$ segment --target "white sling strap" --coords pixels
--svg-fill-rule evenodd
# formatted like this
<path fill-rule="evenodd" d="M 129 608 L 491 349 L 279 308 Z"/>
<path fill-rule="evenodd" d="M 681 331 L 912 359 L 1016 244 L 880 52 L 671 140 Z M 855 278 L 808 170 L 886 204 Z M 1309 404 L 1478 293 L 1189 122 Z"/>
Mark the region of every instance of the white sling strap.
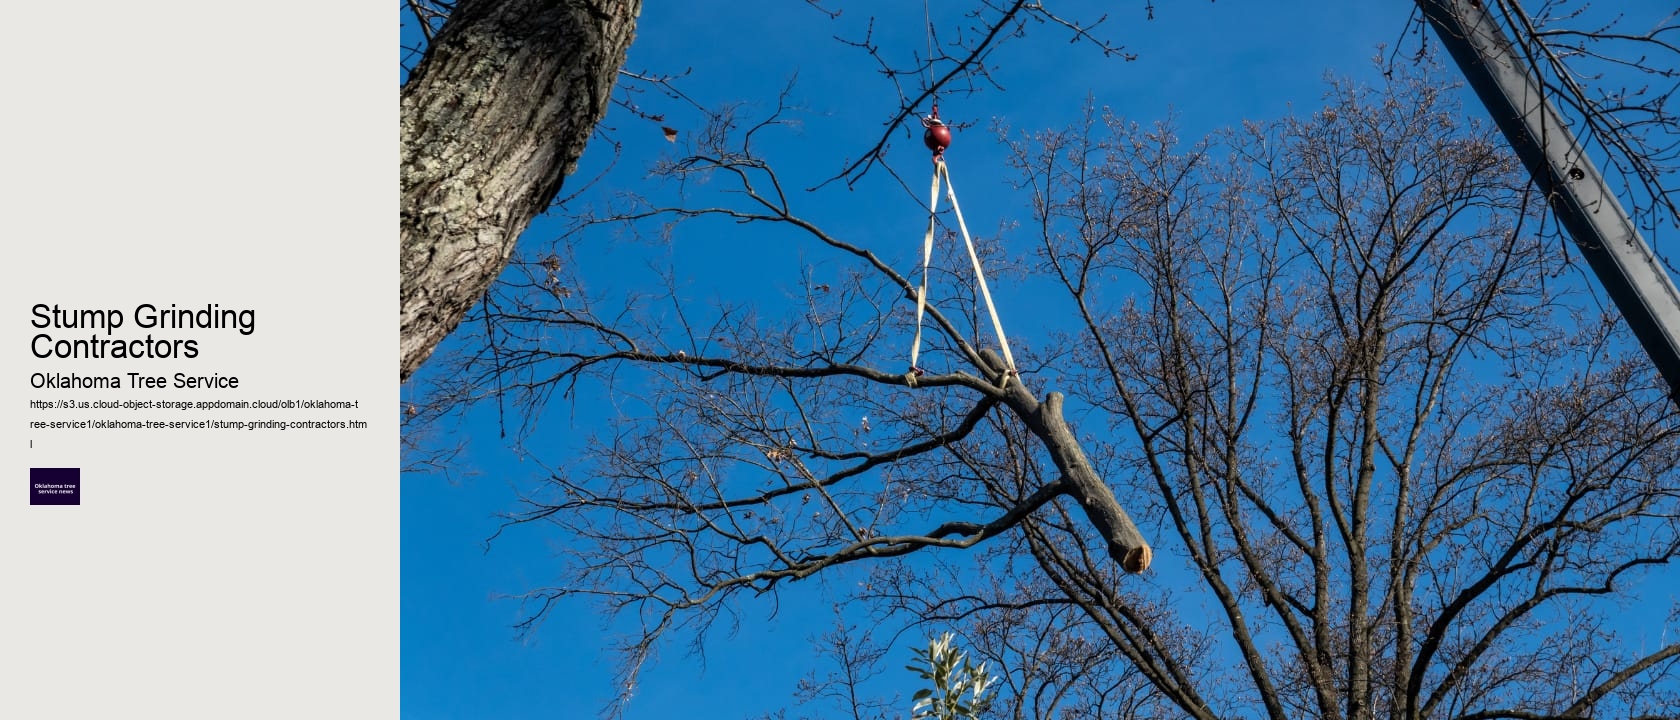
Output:
<path fill-rule="evenodd" d="M 1011 351 L 987 284 L 977 252 L 958 204 L 947 166 L 942 158 L 935 159 L 935 168 L 930 195 L 930 216 L 923 244 L 923 277 L 917 296 L 916 329 L 910 356 L 911 371 L 913 375 L 920 373 L 918 363 L 927 295 L 928 277 L 936 223 L 938 192 L 942 178 L 972 265 L 982 297 L 985 303 L 1005 361 L 1010 374 L 1016 374 L 1016 368 Z"/>

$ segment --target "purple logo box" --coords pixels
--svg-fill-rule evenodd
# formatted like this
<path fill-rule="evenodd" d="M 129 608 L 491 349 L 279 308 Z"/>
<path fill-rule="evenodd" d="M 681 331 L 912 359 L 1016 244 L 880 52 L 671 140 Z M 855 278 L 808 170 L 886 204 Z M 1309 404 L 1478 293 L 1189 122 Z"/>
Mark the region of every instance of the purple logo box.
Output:
<path fill-rule="evenodd" d="M 30 468 L 30 505 L 80 505 L 80 468 Z"/>

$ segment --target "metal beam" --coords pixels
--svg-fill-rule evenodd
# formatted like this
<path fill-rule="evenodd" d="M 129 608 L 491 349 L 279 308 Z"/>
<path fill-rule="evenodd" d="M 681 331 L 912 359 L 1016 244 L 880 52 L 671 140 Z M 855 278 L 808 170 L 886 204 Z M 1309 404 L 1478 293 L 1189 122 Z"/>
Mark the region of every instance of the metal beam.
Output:
<path fill-rule="evenodd" d="M 1421 10 L 1530 173 L 1536 186 L 1545 193 L 1557 217 L 1568 232 L 1670 387 L 1670 397 L 1680 404 L 1680 294 L 1602 177 L 1598 169 L 1556 111 L 1503 30 L 1478 0 L 1415 0 Z"/>

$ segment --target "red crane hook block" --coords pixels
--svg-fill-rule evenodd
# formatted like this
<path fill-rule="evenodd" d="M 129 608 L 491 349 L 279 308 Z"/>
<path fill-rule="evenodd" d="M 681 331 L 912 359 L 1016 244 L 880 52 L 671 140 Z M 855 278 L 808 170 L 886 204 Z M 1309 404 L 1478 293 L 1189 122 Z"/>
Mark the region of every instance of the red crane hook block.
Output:
<path fill-rule="evenodd" d="M 945 150 L 949 147 L 952 141 L 952 133 L 950 127 L 938 118 L 938 106 L 935 104 L 930 115 L 922 119 L 922 123 L 926 129 L 924 133 L 924 143 L 933 154 L 935 160 L 941 159 Z"/>

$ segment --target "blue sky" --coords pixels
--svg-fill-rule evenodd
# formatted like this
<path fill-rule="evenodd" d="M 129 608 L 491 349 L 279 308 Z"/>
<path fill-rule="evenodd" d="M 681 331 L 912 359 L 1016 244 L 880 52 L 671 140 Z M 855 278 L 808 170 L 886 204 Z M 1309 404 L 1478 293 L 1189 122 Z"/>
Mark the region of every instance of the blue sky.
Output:
<path fill-rule="evenodd" d="M 1102 34 L 1138 56 L 1133 62 L 1104 58 L 1087 44 L 1068 44 L 1066 30 L 1038 25 L 991 56 L 1002 89 L 944 101 L 941 114 L 976 127 L 959 135 L 948 157 L 971 226 L 984 235 L 1012 213 L 1023 215 L 1026 198 L 1008 188 L 1001 148 L 986 127 L 996 119 L 1024 131 L 1074 123 L 1087 98 L 1143 123 L 1174 116 L 1182 138 L 1192 139 L 1247 118 L 1263 120 L 1317 108 L 1327 73 L 1369 79 L 1378 44 L 1400 41 L 1412 4 L 1382 2 L 1265 3 L 1159 3 L 1150 22 L 1141 3 L 1066 3 L 1067 15 L 1083 17 L 1111 13 Z M 609 642 L 616 631 L 582 602 L 564 606 L 533 636 L 521 640 L 511 626 L 521 618 L 518 602 L 502 597 L 553 582 L 554 555 L 565 551 L 560 539 L 543 530 L 515 530 L 485 549 L 499 513 L 514 509 L 519 490 L 541 474 L 540 462 L 561 463 L 599 414 L 588 397 L 554 409 L 537 438 L 538 456 L 523 460 L 503 447 L 492 414 L 481 411 L 456 428 L 471 474 L 405 476 L 402 497 L 402 698 L 404 718 L 579 718 L 596 716 L 613 694 Z M 903 59 L 924 48 L 921 2 L 846 2 L 840 20 L 831 20 L 800 2 L 646 4 L 626 69 L 659 74 L 687 72 L 679 87 L 707 107 L 739 101 L 759 109 L 797 73 L 792 99 L 806 110 L 802 131 L 773 138 L 763 151 L 804 188 L 829 176 L 871 144 L 897 100 L 869 57 L 830 38 L 860 35 L 865 17 L 876 17 L 874 38 L 886 52 Z M 784 592 L 780 606 L 741 604 L 738 633 L 709 637 L 705 662 L 670 645 L 644 674 L 627 718 L 740 718 L 790 707 L 795 682 L 817 663 L 806 641 L 835 620 L 821 582 Z M 798 198 L 812 218 L 839 234 L 867 239 L 898 260 L 915 253 L 924 216 L 912 200 L 879 174 L 859 187 Z M 657 125 L 614 108 L 604 123 L 626 148 L 617 170 L 634 179 L 640 168 L 681 148 L 665 143 Z M 729 280 L 726 269 L 747 237 L 688 235 L 677 249 L 697 286 Z M 643 104 L 688 138 L 699 115 L 676 104 L 648 97 Z M 797 260 L 792 251 L 754 248 L 763 273 Z M 569 193 L 605 161 L 598 141 L 566 188 Z M 560 231 L 554 221 L 538 220 L 526 237 L 549 237 Z M 960 21 L 954 2 L 933 20 L 948 29 Z M 914 138 L 899 138 L 893 151 L 924 153 Z M 614 258 L 597 258 L 601 282 L 610 282 Z M 998 299 L 1007 308 L 1024 302 L 1006 286 Z M 925 193 L 925 178 L 912 174 L 906 182 Z"/>

